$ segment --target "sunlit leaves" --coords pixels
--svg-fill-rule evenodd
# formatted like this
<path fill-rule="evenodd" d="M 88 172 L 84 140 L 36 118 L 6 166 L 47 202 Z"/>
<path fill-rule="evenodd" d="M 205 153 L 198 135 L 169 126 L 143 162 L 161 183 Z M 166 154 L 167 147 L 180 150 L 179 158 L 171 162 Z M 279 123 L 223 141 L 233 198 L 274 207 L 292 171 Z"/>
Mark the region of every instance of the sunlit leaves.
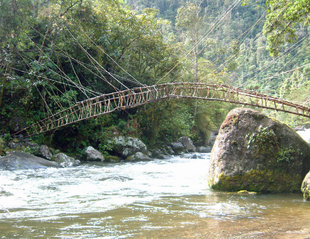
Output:
<path fill-rule="evenodd" d="M 268 14 L 266 20 L 263 31 L 265 35 L 267 35 L 268 44 L 271 55 L 276 56 L 281 51 L 281 47 L 284 43 L 288 42 L 293 43 L 298 37 L 296 30 L 297 24 L 305 25 L 309 24 L 310 16 L 310 0 L 298 0 L 294 1 L 288 0 L 268 0 L 267 3 L 268 10 Z"/>

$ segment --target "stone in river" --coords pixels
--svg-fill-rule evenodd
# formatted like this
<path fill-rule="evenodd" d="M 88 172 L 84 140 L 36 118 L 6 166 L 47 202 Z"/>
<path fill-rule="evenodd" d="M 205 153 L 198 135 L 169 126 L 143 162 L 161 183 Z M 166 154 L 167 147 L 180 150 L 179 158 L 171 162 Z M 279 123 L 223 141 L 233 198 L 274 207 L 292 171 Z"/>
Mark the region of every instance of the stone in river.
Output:
<path fill-rule="evenodd" d="M 73 158 L 63 153 L 59 153 L 55 155 L 52 157 L 52 161 L 53 160 L 58 163 L 61 167 L 67 167 L 78 166 L 80 163 L 80 161 Z"/>
<path fill-rule="evenodd" d="M 104 157 L 101 152 L 97 150 L 91 146 L 87 146 L 89 147 L 85 148 L 84 153 L 85 157 L 87 161 L 103 161 L 105 160 Z"/>
<path fill-rule="evenodd" d="M 234 191 L 245 190 L 259 192 L 295 192 L 300 190 L 300 186 L 304 177 L 310 168 L 310 146 L 291 128 L 254 110 L 243 108 L 239 108 L 231 111 L 222 124 L 211 154 L 211 162 L 209 170 L 209 184 L 213 189 L 227 191 Z"/>
<path fill-rule="evenodd" d="M 304 179 L 301 187 L 301 190 L 303 194 L 304 199 L 309 200 L 310 200 L 310 170 Z"/>
<path fill-rule="evenodd" d="M 49 161 L 45 159 L 26 153 L 17 151 L 11 153 L 4 157 L 0 158 L 0 170 L 15 170 L 34 169 L 52 167 L 59 167 L 59 164 L 55 162 Z"/>

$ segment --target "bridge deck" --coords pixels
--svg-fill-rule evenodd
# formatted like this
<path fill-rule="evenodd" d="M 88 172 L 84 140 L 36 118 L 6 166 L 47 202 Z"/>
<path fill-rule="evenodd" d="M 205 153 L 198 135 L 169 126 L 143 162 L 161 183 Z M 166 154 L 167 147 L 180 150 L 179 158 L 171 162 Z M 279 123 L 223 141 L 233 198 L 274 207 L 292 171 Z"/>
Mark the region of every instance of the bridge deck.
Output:
<path fill-rule="evenodd" d="M 193 99 L 198 99 L 212 101 L 219 101 L 248 106 L 251 106 L 284 112 L 310 118 L 310 108 L 305 106 L 278 98 L 254 92 L 232 87 L 225 85 L 221 85 L 198 83 L 193 83 L 184 82 L 180 83 L 171 83 L 149 86 L 134 88 L 127 90 L 106 94 L 79 102 L 73 106 L 44 119 L 24 129 L 17 133 L 26 132 L 28 136 L 40 134 L 87 119 L 110 113 L 117 110 L 123 110 L 136 107 L 159 100 L 176 98 Z"/>

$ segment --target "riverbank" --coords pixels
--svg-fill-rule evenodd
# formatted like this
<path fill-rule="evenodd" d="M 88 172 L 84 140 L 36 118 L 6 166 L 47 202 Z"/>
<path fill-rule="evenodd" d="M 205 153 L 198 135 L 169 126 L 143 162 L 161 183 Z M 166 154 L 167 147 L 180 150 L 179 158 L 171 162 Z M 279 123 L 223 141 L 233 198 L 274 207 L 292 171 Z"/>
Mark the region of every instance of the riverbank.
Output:
<path fill-rule="evenodd" d="M 179 155 L 190 152 L 196 152 L 205 153 L 211 151 L 211 146 L 206 147 L 202 146 L 196 147 L 190 138 L 184 136 L 179 138 L 179 140 L 155 149 L 149 150 L 148 148 L 140 139 L 127 136 L 117 136 L 110 139 L 104 147 L 104 151 L 100 151 L 91 146 L 87 146 L 83 150 L 73 154 L 68 155 L 58 149 L 55 149 L 46 145 L 40 145 L 27 138 L 21 136 L 13 139 L 6 137 L 0 138 L 0 144 L 2 160 L 0 162 L 0 169 L 9 170 L 38 168 L 45 167 L 67 167 L 76 166 L 81 163 L 94 162 L 117 163 L 123 161 L 149 161 L 155 159 L 166 159 L 174 155 Z"/>

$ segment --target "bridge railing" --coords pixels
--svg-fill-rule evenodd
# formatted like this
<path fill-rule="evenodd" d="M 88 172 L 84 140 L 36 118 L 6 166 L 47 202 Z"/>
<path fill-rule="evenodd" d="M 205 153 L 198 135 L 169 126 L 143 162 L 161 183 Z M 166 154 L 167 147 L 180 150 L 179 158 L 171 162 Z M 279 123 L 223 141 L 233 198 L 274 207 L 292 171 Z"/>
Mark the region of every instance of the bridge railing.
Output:
<path fill-rule="evenodd" d="M 213 101 L 219 101 L 275 110 L 302 116 L 306 117 L 310 117 L 310 108 L 305 106 L 274 97 L 254 92 L 232 87 L 226 85 L 222 85 L 198 83 L 181 82 L 179 83 L 169 83 L 157 85 L 141 87 L 105 94 L 82 101 L 77 103 L 71 107 L 61 111 L 29 126 L 18 133 L 26 132 L 29 136 L 43 133 L 84 120 L 113 112 L 117 110 L 123 110 L 140 106 L 149 103 L 165 99 L 197 99 Z"/>

